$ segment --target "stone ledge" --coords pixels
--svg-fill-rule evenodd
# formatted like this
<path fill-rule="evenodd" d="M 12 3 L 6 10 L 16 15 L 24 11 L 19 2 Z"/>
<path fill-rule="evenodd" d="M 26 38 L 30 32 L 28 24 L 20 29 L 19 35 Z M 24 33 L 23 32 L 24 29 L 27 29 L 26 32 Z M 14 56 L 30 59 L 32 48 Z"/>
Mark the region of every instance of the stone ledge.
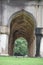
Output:
<path fill-rule="evenodd" d="M 10 31 L 9 27 L 5 26 L 0 26 L 0 31 L 1 29 L 0 34 L 9 34 L 10 32 Z"/>
<path fill-rule="evenodd" d="M 7 54 L 0 54 L 0 56 L 10 56 Z"/>

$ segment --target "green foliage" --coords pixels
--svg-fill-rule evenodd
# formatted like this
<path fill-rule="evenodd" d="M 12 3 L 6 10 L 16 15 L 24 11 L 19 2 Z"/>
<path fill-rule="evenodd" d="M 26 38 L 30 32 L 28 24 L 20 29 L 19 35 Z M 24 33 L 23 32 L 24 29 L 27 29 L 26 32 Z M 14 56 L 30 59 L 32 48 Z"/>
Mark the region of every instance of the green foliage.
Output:
<path fill-rule="evenodd" d="M 17 39 L 16 40 L 14 44 L 15 45 L 14 50 L 14 54 L 17 55 L 15 54 L 19 55 L 23 55 L 21 56 L 27 55 L 28 50 L 27 47 L 27 41 L 23 38 L 21 37 Z"/>

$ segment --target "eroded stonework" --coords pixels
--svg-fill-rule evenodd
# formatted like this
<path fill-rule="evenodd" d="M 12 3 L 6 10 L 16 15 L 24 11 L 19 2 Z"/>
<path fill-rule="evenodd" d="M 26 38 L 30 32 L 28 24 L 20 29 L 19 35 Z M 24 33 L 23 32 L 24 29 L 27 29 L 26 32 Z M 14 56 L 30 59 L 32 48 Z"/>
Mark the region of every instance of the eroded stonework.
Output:
<path fill-rule="evenodd" d="M 28 44 L 29 54 L 27 55 L 32 56 L 33 56 L 33 49 L 32 45 L 33 47 L 33 42 L 35 38 L 34 34 L 35 28 L 35 19 L 34 19 L 32 14 L 29 13 L 24 10 L 20 10 L 22 11 L 17 12 L 11 21 L 10 30 L 9 45 L 9 50 L 8 48 L 9 55 L 13 55 L 13 51 L 14 41 L 15 40 L 20 37 L 24 37 L 28 42 Z"/>

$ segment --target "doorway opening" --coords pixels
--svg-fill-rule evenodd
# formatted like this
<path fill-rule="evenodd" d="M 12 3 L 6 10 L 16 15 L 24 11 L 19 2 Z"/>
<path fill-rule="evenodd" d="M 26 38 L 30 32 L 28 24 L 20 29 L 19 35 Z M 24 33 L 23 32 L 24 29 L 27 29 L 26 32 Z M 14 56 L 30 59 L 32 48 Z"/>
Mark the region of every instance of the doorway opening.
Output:
<path fill-rule="evenodd" d="M 35 30 L 36 22 L 34 16 L 30 13 L 24 10 L 20 10 L 22 11 L 19 11 L 14 14 L 13 15 L 10 19 L 11 23 L 10 24 L 10 34 L 9 38 L 8 51 L 9 55 L 13 56 L 11 55 L 15 54 L 13 52 L 14 45 L 14 41 L 20 37 L 21 37 L 25 38 L 28 42 L 28 56 L 31 56 L 32 58 L 34 51 L 33 53 L 34 49 L 33 47 L 34 45 L 35 35 L 34 31 L 35 33 Z"/>
<path fill-rule="evenodd" d="M 14 56 L 27 56 L 28 54 L 28 44 L 27 40 L 22 37 L 17 38 L 14 42 L 14 46 L 13 51 Z"/>

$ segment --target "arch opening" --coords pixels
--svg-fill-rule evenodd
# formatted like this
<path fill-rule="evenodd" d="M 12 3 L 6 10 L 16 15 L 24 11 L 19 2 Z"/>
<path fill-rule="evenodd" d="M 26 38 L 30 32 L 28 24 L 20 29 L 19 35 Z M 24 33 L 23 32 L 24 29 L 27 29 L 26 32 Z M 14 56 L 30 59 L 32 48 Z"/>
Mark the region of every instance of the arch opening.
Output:
<path fill-rule="evenodd" d="M 17 38 L 14 42 L 14 46 L 13 51 L 14 56 L 28 56 L 28 44 L 27 46 L 28 43 L 26 39 L 22 37 Z"/>
<path fill-rule="evenodd" d="M 10 27 L 10 33 L 9 40 L 8 51 L 9 55 L 13 55 L 14 42 L 17 38 L 21 37 L 25 38 L 28 42 L 28 49 L 29 51 L 28 56 L 33 56 L 33 45 L 35 37 L 34 31 L 35 33 L 35 28 L 36 24 L 35 26 L 35 20 L 32 14 L 29 13 L 24 10 L 20 10 L 22 11 L 16 12 L 16 14 L 12 17 Z"/>

